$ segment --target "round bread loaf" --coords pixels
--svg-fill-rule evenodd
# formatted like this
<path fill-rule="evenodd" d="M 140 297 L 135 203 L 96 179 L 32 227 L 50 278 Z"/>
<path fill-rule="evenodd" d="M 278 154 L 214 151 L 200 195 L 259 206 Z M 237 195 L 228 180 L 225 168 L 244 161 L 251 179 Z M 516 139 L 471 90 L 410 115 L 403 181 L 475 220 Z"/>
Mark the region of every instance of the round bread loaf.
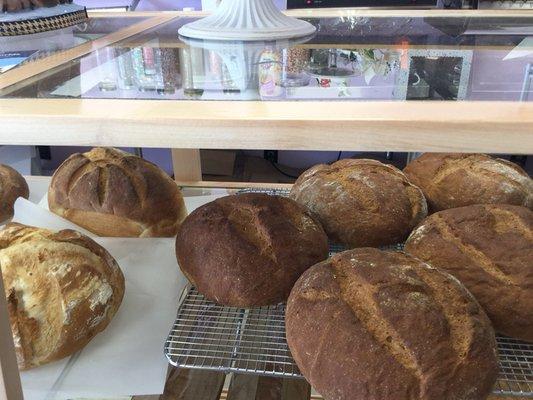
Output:
<path fill-rule="evenodd" d="M 0 164 L 0 224 L 13 217 L 14 209 L 13 209 L 15 201 L 20 197 L 27 198 L 29 197 L 29 188 L 24 178 L 14 169 L 6 165 Z"/>
<path fill-rule="evenodd" d="M 524 207 L 505 205 L 476 205 L 442 211 L 429 216 L 411 235 L 406 244 L 405 251 L 453 275 L 463 283 L 477 299 L 488 315 L 497 331 L 508 336 L 533 342 L 533 212 Z"/>
<path fill-rule="evenodd" d="M 350 247 L 379 246 L 391 245 L 404 241 L 412 230 L 427 214 L 426 202 L 420 189 L 410 183 L 402 172 L 396 168 L 377 161 L 364 159 L 359 160 L 345 159 L 330 165 L 316 165 L 300 176 L 291 190 L 290 197 L 308 208 L 321 222 L 330 240 Z"/>
<path fill-rule="evenodd" d="M 53 177 L 48 194 L 49 207 L 51 211 L 100 236 L 117 237 L 173 237 L 186 214 L 186 210 L 181 192 L 174 181 L 163 171 L 155 165 L 137 156 L 112 148 L 95 148 L 86 153 L 72 155 L 58 168 Z"/>
<path fill-rule="evenodd" d="M 327 400 L 480 400 L 488 396 L 496 380 L 498 368 L 494 331 L 485 313 L 473 297 L 455 278 L 404 253 L 365 248 L 338 253 L 331 258 L 308 269 L 295 284 L 288 301 L 286 313 L 286 335 L 291 352 L 302 373 L 316 390 Z"/>
<path fill-rule="evenodd" d="M 0 263 L 4 281 L 4 286 L 19 368 L 25 370 L 61 359 L 81 349 L 97 334 L 105 329 L 119 308 L 124 294 L 124 278 L 118 265 L 107 251 L 89 238 L 75 231 L 69 230 L 55 232 L 18 224 L 8 224 L 4 230 L 0 231 Z"/>
<path fill-rule="evenodd" d="M 427 200 L 430 211 L 434 212 L 447 209 L 477 204 L 507 204 L 525 206 L 533 210 L 533 181 L 524 170 L 517 165 L 506 160 L 493 158 L 483 154 L 426 153 L 408 164 L 404 170 L 410 181 L 422 189 Z"/>
<path fill-rule="evenodd" d="M 176 242 L 176 253 L 180 268 L 194 286 L 207 298 L 220 304 L 244 308 L 276 304 L 286 300 L 294 283 L 305 270 L 328 256 L 328 246 L 327 237 L 319 223 L 315 220 L 299 205 L 288 198 L 251 193 L 224 197 L 202 206 L 189 215 L 180 228 Z"/>

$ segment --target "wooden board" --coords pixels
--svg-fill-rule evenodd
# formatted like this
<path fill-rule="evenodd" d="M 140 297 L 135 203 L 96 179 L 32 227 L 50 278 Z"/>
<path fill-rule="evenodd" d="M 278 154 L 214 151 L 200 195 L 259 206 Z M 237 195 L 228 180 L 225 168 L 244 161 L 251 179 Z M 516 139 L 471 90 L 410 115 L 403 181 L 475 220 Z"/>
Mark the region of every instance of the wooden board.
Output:
<path fill-rule="evenodd" d="M 232 378 L 226 399 L 229 400 L 310 400 L 311 390 L 309 385 L 305 380 L 299 379 L 286 379 L 248 375 L 243 375 L 236 374 Z"/>
<path fill-rule="evenodd" d="M 160 399 L 163 400 L 219 400 L 222 391 L 225 379 L 225 374 L 220 372 L 199 370 L 189 370 L 172 368 L 167 379 L 164 392 Z"/>
<path fill-rule="evenodd" d="M 12 337 L 11 325 L 10 324 L 3 282 L 2 275 L 0 269 L 0 399 L 17 400 L 22 400 L 23 398 L 21 385 Z"/>
<path fill-rule="evenodd" d="M 173 149 L 171 153 L 172 155 L 173 170 L 174 174 L 174 179 L 178 181 L 202 181 L 202 170 L 200 154 L 200 150 L 196 149 Z"/>
<path fill-rule="evenodd" d="M 422 101 L 396 102 L 361 102 L 355 101 L 333 102 L 232 102 L 230 107 L 224 101 L 174 101 L 120 100 L 120 108 L 116 100 L 16 99 L 2 99 L 0 103 L 0 118 L 2 122 L 0 133 L 0 144 L 153 147 L 185 149 L 243 149 L 385 151 L 419 152 L 434 151 L 533 154 L 533 102 L 426 102 Z"/>

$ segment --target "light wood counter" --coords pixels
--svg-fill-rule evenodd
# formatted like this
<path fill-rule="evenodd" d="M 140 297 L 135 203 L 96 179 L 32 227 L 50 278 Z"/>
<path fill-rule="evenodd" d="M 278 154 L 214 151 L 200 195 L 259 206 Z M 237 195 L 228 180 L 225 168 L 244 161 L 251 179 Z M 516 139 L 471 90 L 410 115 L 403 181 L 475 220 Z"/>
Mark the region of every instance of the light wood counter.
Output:
<path fill-rule="evenodd" d="M 499 102 L 426 102 L 422 101 L 394 102 L 325 101 L 277 102 L 164 101 L 138 100 L 37 100 L 3 99 L 0 103 L 0 118 L 2 125 L 0 132 L 0 144 L 37 145 L 65 145 L 155 147 L 223 149 L 332 150 L 357 151 L 429 151 L 519 153 L 524 154 L 533 153 L 533 103 Z"/>

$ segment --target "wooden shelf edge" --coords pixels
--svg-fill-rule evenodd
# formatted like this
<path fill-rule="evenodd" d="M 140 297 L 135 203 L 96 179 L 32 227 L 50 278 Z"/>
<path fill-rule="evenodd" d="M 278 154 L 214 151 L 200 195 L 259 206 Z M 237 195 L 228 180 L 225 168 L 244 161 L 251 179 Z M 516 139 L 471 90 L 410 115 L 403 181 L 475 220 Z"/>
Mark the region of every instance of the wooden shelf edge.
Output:
<path fill-rule="evenodd" d="M 533 103 L 503 102 L 425 102 L 421 101 L 399 102 L 325 102 L 233 102 L 209 101 L 89 100 L 38 100 L 8 99 L 0 101 L 0 116 L 3 128 L 0 132 L 0 144 L 153 147 L 184 149 L 249 149 L 359 151 L 421 151 L 478 152 L 522 154 L 533 154 Z"/>

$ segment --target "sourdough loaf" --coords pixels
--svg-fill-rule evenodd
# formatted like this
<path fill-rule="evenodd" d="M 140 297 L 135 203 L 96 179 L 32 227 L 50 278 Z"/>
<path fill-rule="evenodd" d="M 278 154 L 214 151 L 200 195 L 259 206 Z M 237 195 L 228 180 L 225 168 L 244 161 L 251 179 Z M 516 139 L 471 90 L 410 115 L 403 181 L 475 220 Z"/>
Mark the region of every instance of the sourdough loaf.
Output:
<path fill-rule="evenodd" d="M 29 198 L 29 188 L 24 178 L 15 170 L 9 166 L 0 164 L 0 224 L 13 217 L 13 206 L 18 197 Z"/>
<path fill-rule="evenodd" d="M 320 224 L 314 219 L 297 203 L 287 198 L 262 194 L 251 193 L 220 198 L 197 209 L 186 218 L 179 230 L 176 242 L 176 252 L 179 265 L 182 271 L 204 296 L 220 304 L 244 308 L 274 304 L 286 300 L 293 284 L 308 267 L 328 257 L 328 247 L 327 238 Z"/>
<path fill-rule="evenodd" d="M 316 390 L 328 400 L 476 400 L 487 398 L 496 379 L 498 370 L 495 336 L 489 320 L 472 295 L 452 276 L 440 271 L 405 253 L 386 252 L 376 249 L 364 248 L 339 253 L 307 270 L 296 283 L 289 297 L 286 313 L 286 331 L 288 343 L 293 356 L 302 373 Z"/>
<path fill-rule="evenodd" d="M 48 195 L 49 209 L 55 213 L 100 236 L 121 237 L 175 237 L 179 225 L 186 215 L 186 210 L 181 192 L 173 180 L 163 171 L 155 165 L 137 156 L 112 148 L 96 148 L 86 153 L 72 155 L 60 166 L 53 176 Z"/>
<path fill-rule="evenodd" d="M 485 154 L 426 153 L 409 164 L 404 170 L 410 181 L 422 189 L 427 199 L 430 211 L 435 212 L 441 210 L 477 204 L 507 204 L 524 206 L 533 209 L 533 181 L 524 170 L 517 165 L 506 160 L 493 158 Z"/>
<path fill-rule="evenodd" d="M 316 165 L 300 176 L 291 190 L 290 197 L 308 208 L 319 219 L 331 241 L 351 247 L 378 246 L 392 245 L 404 241 L 412 230 L 427 214 L 426 202 L 420 189 L 410 183 L 402 172 L 396 168 L 377 161 L 364 159 L 359 160 L 345 159 L 330 165 Z"/>
<path fill-rule="evenodd" d="M 405 246 L 406 251 L 436 267 L 440 268 L 453 275 L 465 285 L 484 308 L 497 331 L 506 335 L 533 342 L 533 212 L 525 207 L 505 205 L 476 205 L 437 212 L 427 218 L 410 236 Z"/>
<path fill-rule="evenodd" d="M 124 278 L 116 262 L 106 250 L 89 238 L 75 231 L 69 230 L 55 232 L 18 224 L 8 224 L 4 230 L 0 231 L 0 263 L 19 368 L 25 370 L 63 358 L 81 349 L 97 334 L 106 328 L 120 306 L 124 293 Z"/>

